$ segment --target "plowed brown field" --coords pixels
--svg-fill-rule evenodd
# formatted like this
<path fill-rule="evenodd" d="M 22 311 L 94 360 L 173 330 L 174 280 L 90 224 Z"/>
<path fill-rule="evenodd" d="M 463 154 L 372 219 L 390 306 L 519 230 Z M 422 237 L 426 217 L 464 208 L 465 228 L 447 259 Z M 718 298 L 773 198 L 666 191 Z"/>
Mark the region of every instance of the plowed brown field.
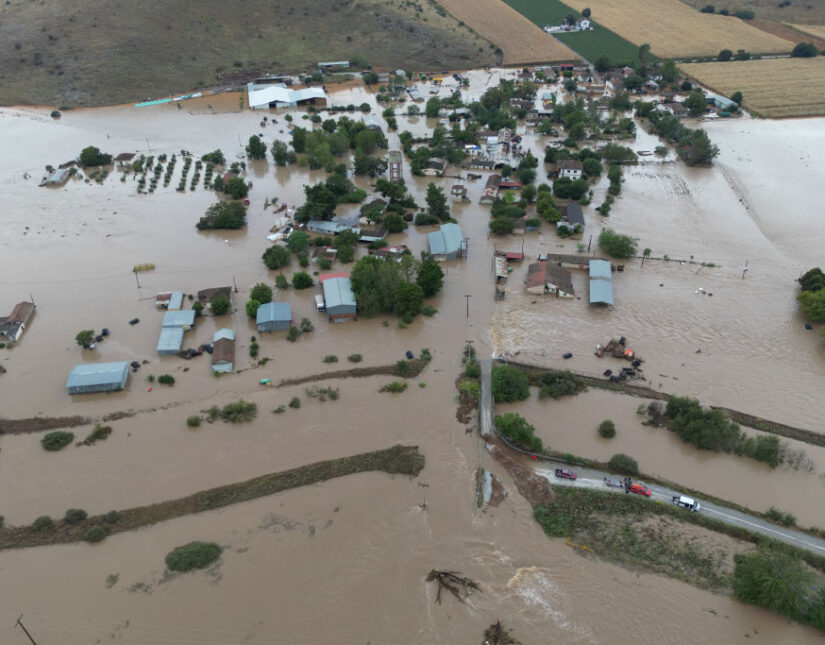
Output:
<path fill-rule="evenodd" d="M 825 115 L 825 95 L 821 89 L 825 84 L 825 57 L 810 58 L 791 58 L 736 61 L 725 63 L 703 63 L 680 65 L 682 71 L 714 90 L 728 96 L 737 90 L 743 93 L 745 107 L 764 117 L 783 117 Z"/>
<path fill-rule="evenodd" d="M 592 19 L 637 45 L 649 43 L 654 54 L 663 57 L 715 56 L 721 49 L 743 49 L 752 53 L 771 53 L 790 52 L 794 43 L 755 28 L 738 18 L 700 13 L 677 0 L 566 0 L 566 4 L 580 11 L 587 7 L 592 8 Z"/>
<path fill-rule="evenodd" d="M 484 38 L 494 43 L 504 51 L 504 64 L 521 64 L 525 63 L 578 60 L 578 55 L 500 0 L 441 0 L 440 4 L 456 18 L 462 21 L 477 32 Z"/>

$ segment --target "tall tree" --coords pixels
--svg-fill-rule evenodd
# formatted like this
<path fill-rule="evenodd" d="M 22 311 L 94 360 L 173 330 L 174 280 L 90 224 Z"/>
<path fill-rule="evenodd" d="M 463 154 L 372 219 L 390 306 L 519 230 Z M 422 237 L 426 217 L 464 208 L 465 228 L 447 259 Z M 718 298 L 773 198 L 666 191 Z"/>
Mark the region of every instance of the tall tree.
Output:
<path fill-rule="evenodd" d="M 427 187 L 426 201 L 428 208 L 430 214 L 443 221 L 449 220 L 450 216 L 449 209 L 443 189 L 432 182 Z"/>

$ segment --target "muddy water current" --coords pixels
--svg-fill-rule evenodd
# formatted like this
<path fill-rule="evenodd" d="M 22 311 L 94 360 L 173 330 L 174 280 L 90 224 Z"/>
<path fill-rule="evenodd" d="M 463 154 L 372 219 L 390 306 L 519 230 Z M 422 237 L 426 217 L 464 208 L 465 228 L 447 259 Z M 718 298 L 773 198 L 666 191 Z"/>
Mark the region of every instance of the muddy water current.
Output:
<path fill-rule="evenodd" d="M 35 637 L 47 642 L 82 643 L 117 639 L 128 643 L 431 643 L 478 642 L 485 627 L 501 617 L 523 643 L 645 643 L 749 640 L 762 643 L 819 641 L 812 632 L 761 611 L 663 577 L 632 572 L 577 554 L 561 542 L 546 539 L 512 484 L 455 419 L 454 385 L 463 341 L 473 340 L 480 354 L 511 353 L 537 363 L 556 364 L 565 350 L 575 353 L 569 365 L 593 373 L 604 369 L 591 350 L 612 335 L 625 334 L 645 360 L 651 386 L 817 430 L 823 355 L 817 340 L 794 314 L 793 278 L 816 261 L 822 226 L 812 215 L 785 212 L 771 190 L 773 123 L 743 121 L 712 134 L 723 150 L 719 170 L 690 170 L 669 163 L 628 169 L 622 195 L 611 214 L 611 226 L 639 237 L 658 256 L 716 263 L 715 269 L 659 260 L 631 261 L 615 279 L 616 306 L 612 311 L 588 309 L 585 276 L 574 276 L 579 301 L 560 302 L 522 295 L 526 263 L 513 269 L 504 302 L 494 303 L 491 251 L 575 252 L 577 241 L 561 241 L 552 231 L 488 240 L 486 207 L 477 206 L 485 179 L 468 183 L 471 203 L 450 205 L 470 242 L 467 261 L 447 263 L 445 289 L 432 302 L 439 314 L 401 329 L 391 316 L 331 326 L 314 309 L 314 289 L 275 295 L 292 303 L 294 318 L 310 317 L 316 330 L 292 344 L 276 333 L 259 338 L 264 367 L 249 358 L 250 338 L 259 336 L 242 308 L 252 284 L 275 279 L 259 260 L 277 216 L 263 203 L 269 197 L 294 207 L 303 203 L 303 185 L 321 180 L 325 174 L 254 161 L 246 175 L 253 184 L 246 230 L 198 233 L 193 226 L 215 195 L 201 187 L 177 194 L 181 157 L 170 185 L 143 196 L 114 170 L 102 185 L 73 180 L 60 189 L 37 188 L 44 166 L 70 160 L 87 144 L 112 152 L 201 154 L 219 147 L 234 161 L 251 133 L 288 140 L 283 110 L 262 126 L 261 115 L 239 110 L 239 93 L 173 105 L 68 111 L 56 122 L 42 109 L 0 109 L 0 149 L 16 151 L 0 158 L 0 182 L 5 196 L 0 231 L 0 314 L 32 295 L 38 310 L 17 346 L 0 350 L 0 417 L 82 415 L 96 419 L 111 412 L 132 411 L 105 442 L 47 454 L 36 435 L 4 436 L 0 440 L 0 510 L 9 524 L 24 524 L 45 513 L 58 518 L 71 506 L 95 513 L 167 499 L 256 475 L 403 442 L 418 444 L 428 463 L 418 480 L 372 473 L 346 478 L 109 538 L 101 544 L 51 547 L 0 553 L 1 642 L 17 642 L 13 621 L 22 612 Z M 593 438 L 598 419 L 614 416 L 621 440 L 651 472 L 757 508 L 775 503 L 807 522 L 825 524 L 818 511 L 799 510 L 783 492 L 760 503 L 742 482 L 779 481 L 809 501 L 822 490 L 823 455 L 808 449 L 816 474 L 769 472 L 731 457 L 695 455 L 662 431 L 633 426 L 636 401 L 594 392 L 570 401 L 527 404 L 536 426 L 547 409 L 564 421 L 542 430 L 553 447 L 602 457 L 606 448 Z M 216 380 L 205 356 L 188 361 L 155 354 L 162 315 L 153 305 L 156 292 L 236 285 L 233 314 L 202 319 L 184 336 L 186 348 L 210 341 L 214 329 L 231 326 L 237 334 L 236 373 Z M 320 383 L 341 388 L 338 401 L 311 400 L 300 386 L 266 390 L 257 383 L 347 367 L 346 355 L 361 353 L 364 365 L 387 364 L 424 347 L 432 349 L 433 362 L 403 395 L 378 394 L 384 377 Z M 68 397 L 66 375 L 79 361 L 147 360 L 119 394 Z M 781 130 L 790 143 L 782 173 L 795 171 L 803 204 L 813 204 L 822 147 L 806 136 L 822 124 L 809 119 Z M 227 548 L 219 566 L 206 572 L 169 577 L 162 559 L 171 548 L 194 539 L 214 540 Z M 465 606 L 448 597 L 440 607 L 424 577 L 432 567 L 459 570 L 482 584 Z M 258 418 L 248 425 L 208 424 L 189 431 L 185 417 L 241 397 L 258 403 Z M 474 473 L 479 464 L 500 473 L 510 494 L 500 508 L 481 511 L 474 504 Z M 78 329 L 104 327 L 112 334 L 94 350 L 81 350 L 73 340 Z M 469 96 L 478 96 L 504 72 L 472 72 Z M 388 240 L 425 250 L 427 229 L 411 229 Z M 335 103 L 374 103 L 374 96 L 356 87 L 336 94 Z M 399 117 L 399 127 L 422 135 L 434 120 Z M 427 184 L 404 167 L 406 182 L 421 205 Z M 147 383 L 146 375 L 174 374 L 173 388 Z M 302 408 L 275 415 L 271 411 L 299 395 Z M 602 225 L 592 208 L 585 208 L 589 235 Z M 539 155 L 545 140 L 529 135 L 524 143 Z M 156 270 L 134 276 L 133 264 L 155 262 Z M 642 133 L 637 147 L 649 150 L 656 142 Z M 596 186 L 593 204 L 599 204 L 607 186 Z M 340 356 L 338 365 L 321 362 L 328 353 Z M 744 281 L 739 267 L 748 259 L 751 267 Z M 454 178 L 437 179 L 449 191 Z M 80 440 L 92 427 L 74 429 Z M 617 413 L 595 413 L 604 404 Z"/>

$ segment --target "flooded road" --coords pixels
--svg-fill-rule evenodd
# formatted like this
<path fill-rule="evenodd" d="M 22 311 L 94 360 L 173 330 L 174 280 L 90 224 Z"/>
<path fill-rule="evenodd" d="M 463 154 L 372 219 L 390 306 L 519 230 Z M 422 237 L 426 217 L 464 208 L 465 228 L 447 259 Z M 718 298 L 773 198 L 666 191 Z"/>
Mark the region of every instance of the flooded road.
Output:
<path fill-rule="evenodd" d="M 293 318 L 310 317 L 316 330 L 291 344 L 275 332 L 259 339 L 266 366 L 255 367 L 247 349 L 256 330 L 242 308 L 251 285 L 275 279 L 259 260 L 277 216 L 263 206 L 267 197 L 295 207 L 303 202 L 303 185 L 322 180 L 326 174 L 256 161 L 246 174 L 253 183 L 246 230 L 198 233 L 193 226 L 215 195 L 201 187 L 177 194 L 180 159 L 170 186 L 141 196 L 131 176 L 123 184 L 115 170 L 102 185 L 72 180 L 62 189 L 37 188 L 44 167 L 72 159 L 88 144 L 114 154 L 192 151 L 196 157 L 219 147 L 234 161 L 251 133 L 288 140 L 282 111 L 273 114 L 279 123 L 260 127 L 260 115 L 239 110 L 239 93 L 181 105 L 70 111 L 54 122 L 44 110 L 0 109 L 0 148 L 18 152 L 0 158 L 0 183 L 6 199 L 0 230 L 0 314 L 32 295 L 38 310 L 17 346 L 0 350 L 0 416 L 81 415 L 92 417 L 132 409 L 137 415 L 113 422 L 113 436 L 97 445 L 46 453 L 35 434 L 0 437 L 0 512 L 9 524 L 24 524 L 45 513 L 58 518 L 71 506 L 95 513 L 166 499 L 314 461 L 405 443 L 418 444 L 428 463 L 418 480 L 374 474 L 359 475 L 120 535 L 96 545 L 61 546 L 0 553 L 0 597 L 7 598 L 0 642 L 16 642 L 13 620 L 22 612 L 36 638 L 72 644 L 117 639 L 126 642 L 450 643 L 479 641 L 484 628 L 501 617 L 521 642 L 642 643 L 750 640 L 754 642 L 821 642 L 813 632 L 737 602 L 672 580 L 629 571 L 578 555 L 560 541 L 546 539 L 509 479 L 479 449 L 476 437 L 455 421 L 454 382 L 464 341 L 473 340 L 479 353 L 518 352 L 523 359 L 553 365 L 564 351 L 574 351 L 570 367 L 600 374 L 604 364 L 591 355 L 596 343 L 624 333 L 647 362 L 650 386 L 818 430 L 817 397 L 822 385 L 822 348 L 795 315 L 793 278 L 816 260 L 811 238 L 822 240 L 821 224 L 812 219 L 808 235 L 791 235 L 781 222 L 760 229 L 739 201 L 738 181 L 761 200 L 767 166 L 750 167 L 774 132 L 762 122 L 738 122 L 749 134 L 718 133 L 726 175 L 668 165 L 629 170 L 609 225 L 638 236 L 655 255 L 715 262 L 715 270 L 652 259 L 615 275 L 616 307 L 611 311 L 589 309 L 585 277 L 574 277 L 580 301 L 560 302 L 522 295 L 525 266 L 515 268 L 503 303 L 493 301 L 491 251 L 575 252 L 576 241 L 563 241 L 551 231 L 488 240 L 488 209 L 477 205 L 485 179 L 468 183 L 471 202 L 451 207 L 470 243 L 468 260 L 448 263 L 444 291 L 431 302 L 439 313 L 399 330 L 397 318 L 382 317 L 333 326 L 314 310 L 313 290 L 275 294 L 293 305 Z M 693 454 L 662 431 L 632 426 L 636 399 L 596 401 L 612 408 L 610 414 L 581 409 L 592 393 L 567 402 L 528 403 L 538 416 L 551 404 L 569 437 L 552 428 L 546 438 L 554 448 L 602 455 L 593 419 L 615 418 L 621 440 L 644 468 L 657 473 L 656 447 L 665 454 L 674 480 L 724 496 L 731 457 Z M 153 306 L 156 292 L 237 285 L 232 315 L 204 318 L 184 337 L 187 348 L 208 342 L 217 327 L 236 329 L 236 375 L 215 379 L 204 356 L 189 361 L 155 355 L 162 314 Z M 425 346 L 433 352 L 433 362 L 403 395 L 378 394 L 390 377 L 339 381 L 340 400 L 321 403 L 304 395 L 304 386 L 263 390 L 257 383 L 329 370 L 322 358 L 361 353 L 364 366 L 387 364 Z M 65 378 L 76 363 L 120 359 L 147 361 L 120 394 L 68 397 Z M 217 570 L 165 579 L 162 559 L 171 548 L 194 539 L 214 540 L 228 547 Z M 483 586 L 464 607 L 447 598 L 440 608 L 423 577 L 432 567 L 460 570 Z M 245 427 L 219 423 L 187 430 L 185 417 L 243 397 L 259 404 L 258 419 Z M 500 474 L 510 495 L 501 507 L 481 512 L 474 504 L 474 473 L 479 464 Z M 809 500 L 821 491 L 822 456 L 806 449 L 818 474 L 768 472 Z M 77 330 L 108 327 L 112 335 L 91 352 L 73 342 Z M 411 229 L 388 239 L 423 251 L 430 228 Z M 410 175 L 405 162 L 403 176 L 420 205 L 428 182 Z M 500 75 L 475 72 L 469 95 L 477 96 Z M 334 101 L 375 104 L 373 95 L 355 87 Z M 399 128 L 421 133 L 435 121 L 399 116 Z M 149 386 L 146 375 L 174 374 L 175 387 Z M 744 481 L 755 482 L 760 466 L 737 460 Z M 297 394 L 303 406 L 276 416 L 271 411 Z M 585 209 L 589 233 L 596 235 L 602 223 L 591 207 Z M 807 523 L 825 523 L 814 510 L 795 514 Z M 134 276 L 132 265 L 154 262 L 157 270 Z M 795 511 L 779 493 L 763 503 Z M 743 483 L 731 496 L 753 508 Z M 525 143 L 538 154 L 546 141 L 530 136 Z M 814 130 L 822 124 L 808 119 L 796 128 Z M 806 153 L 817 159 L 823 149 L 812 142 Z M 738 267 L 747 259 L 752 264 L 745 281 Z M 105 585 L 109 574 L 120 574 L 110 590 Z M 607 187 L 595 188 L 597 205 Z M 453 178 L 437 180 L 449 191 Z M 699 285 L 714 296 L 694 294 Z M 91 428 L 77 428 L 76 441 Z"/>
<path fill-rule="evenodd" d="M 616 453 L 631 455 L 638 463 L 641 472 L 762 512 L 774 507 L 795 515 L 800 527 L 825 526 L 825 510 L 820 502 L 825 491 L 825 448 L 782 438 L 792 450 L 802 450 L 811 462 L 812 470 L 783 467 L 772 469 L 769 465 L 736 455 L 703 451 L 682 442 L 676 434 L 661 428 L 641 425 L 644 417 L 637 415 L 637 406 L 649 404 L 648 400 L 603 390 L 594 389 L 574 397 L 540 400 L 534 388 L 528 401 L 497 405 L 496 413 L 518 412 L 535 426 L 537 435 L 553 450 L 591 458 L 606 463 Z M 597 426 L 608 418 L 616 424 L 616 437 L 606 440 L 597 434 Z M 763 434 L 746 428 L 747 435 Z"/>

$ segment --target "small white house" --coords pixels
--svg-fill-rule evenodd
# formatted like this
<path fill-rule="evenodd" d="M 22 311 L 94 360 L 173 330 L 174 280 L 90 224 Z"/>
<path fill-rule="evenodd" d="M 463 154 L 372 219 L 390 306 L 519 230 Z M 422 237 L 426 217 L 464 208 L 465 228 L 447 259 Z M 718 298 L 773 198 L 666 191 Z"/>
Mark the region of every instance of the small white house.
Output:
<path fill-rule="evenodd" d="M 558 166 L 558 174 L 559 178 L 563 177 L 567 177 L 573 180 L 581 179 L 583 174 L 583 165 L 581 161 L 575 160 L 562 160 Z"/>

